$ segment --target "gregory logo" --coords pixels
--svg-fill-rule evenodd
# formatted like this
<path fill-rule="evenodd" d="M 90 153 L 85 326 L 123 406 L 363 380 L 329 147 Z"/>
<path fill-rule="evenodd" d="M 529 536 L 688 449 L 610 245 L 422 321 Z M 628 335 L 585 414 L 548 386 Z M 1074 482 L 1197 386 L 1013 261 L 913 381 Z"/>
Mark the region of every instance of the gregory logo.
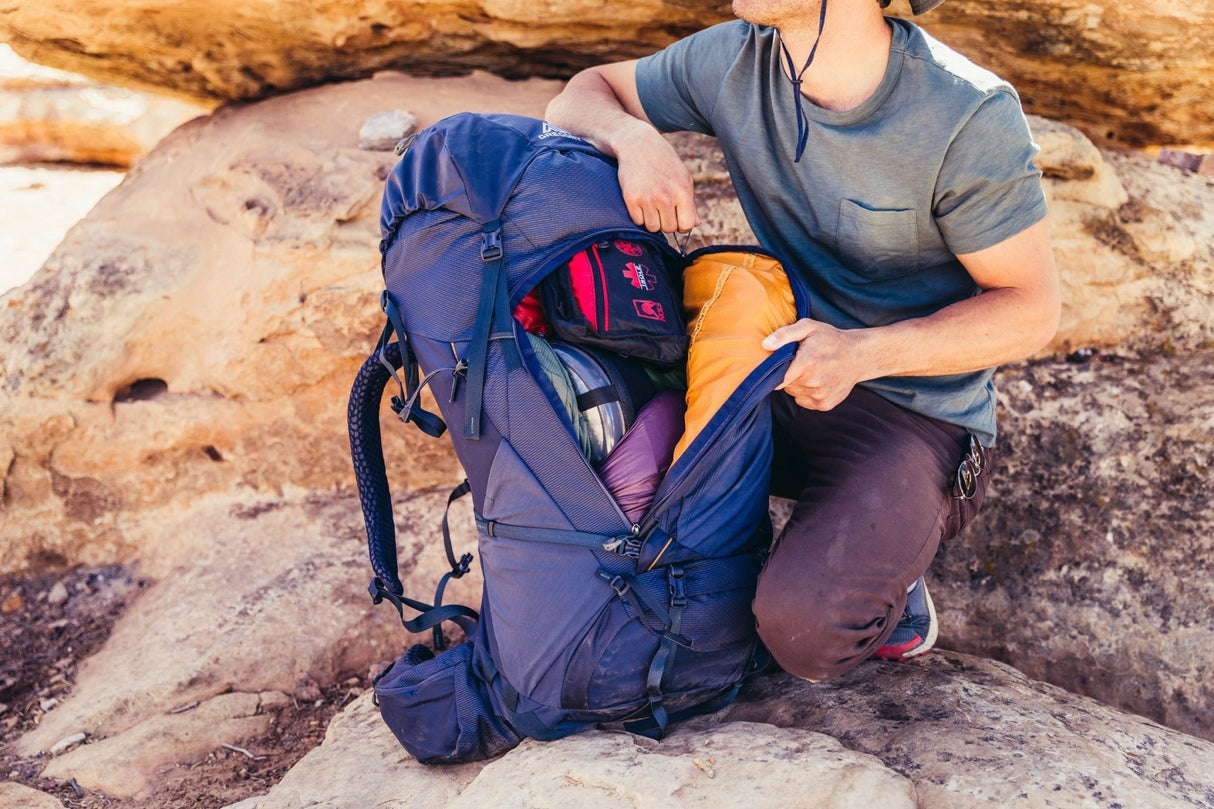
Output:
<path fill-rule="evenodd" d="M 554 137 L 562 137 L 580 141 L 584 140 L 568 132 L 545 121 L 542 121 L 542 131 L 538 138 L 542 140 Z"/>
<path fill-rule="evenodd" d="M 649 300 L 642 300 L 634 299 L 633 301 L 636 312 L 639 317 L 646 319 L 664 322 L 666 319 L 663 307 L 660 302 Z"/>
<path fill-rule="evenodd" d="M 625 265 L 623 273 L 626 278 L 628 278 L 633 287 L 641 290 L 648 291 L 655 289 L 657 285 L 657 277 L 653 272 L 643 265 L 636 263 L 630 262 Z"/>

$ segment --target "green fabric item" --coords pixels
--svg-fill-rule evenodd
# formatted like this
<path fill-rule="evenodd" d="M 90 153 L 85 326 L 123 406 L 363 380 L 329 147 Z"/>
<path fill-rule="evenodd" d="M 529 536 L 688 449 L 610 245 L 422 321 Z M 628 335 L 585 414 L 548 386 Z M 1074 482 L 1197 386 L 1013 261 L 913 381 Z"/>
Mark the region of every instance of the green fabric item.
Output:
<path fill-rule="evenodd" d="M 563 364 L 546 340 L 537 335 L 527 333 L 531 348 L 538 362 L 553 386 L 573 427 L 583 454 L 588 455 L 592 452 L 588 429 L 585 418 L 577 406 L 577 396 L 574 384 Z"/>

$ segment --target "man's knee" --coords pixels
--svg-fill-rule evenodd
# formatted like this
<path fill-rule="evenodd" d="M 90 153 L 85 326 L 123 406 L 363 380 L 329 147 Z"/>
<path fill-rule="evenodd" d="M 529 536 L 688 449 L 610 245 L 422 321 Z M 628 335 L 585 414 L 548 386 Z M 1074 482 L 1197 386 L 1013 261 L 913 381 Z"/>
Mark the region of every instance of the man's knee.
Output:
<path fill-rule="evenodd" d="M 790 587 L 763 587 L 762 579 L 753 606 L 760 637 L 777 662 L 786 672 L 807 680 L 822 681 L 841 675 L 871 655 L 884 635 L 893 608 L 888 599 L 876 594 L 863 593 L 848 587 L 831 588 L 815 598 L 802 589 Z"/>

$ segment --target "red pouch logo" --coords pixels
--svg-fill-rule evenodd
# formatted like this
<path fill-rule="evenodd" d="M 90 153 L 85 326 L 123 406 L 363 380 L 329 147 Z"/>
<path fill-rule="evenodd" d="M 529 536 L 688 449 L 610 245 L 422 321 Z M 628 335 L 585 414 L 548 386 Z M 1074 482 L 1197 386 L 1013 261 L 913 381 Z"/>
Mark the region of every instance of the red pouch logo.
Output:
<path fill-rule="evenodd" d="M 664 322 L 666 319 L 663 307 L 661 303 L 656 301 L 634 299 L 633 301 L 636 314 L 640 317 L 646 319 Z"/>
<path fill-rule="evenodd" d="M 635 243 L 624 240 L 616 240 L 614 243 L 615 248 L 626 255 L 633 257 L 640 257 L 643 253 L 643 248 Z"/>
<path fill-rule="evenodd" d="M 655 273 L 643 265 L 636 263 L 630 262 L 625 265 L 623 274 L 629 281 L 633 287 L 641 290 L 648 291 L 655 289 L 657 285 L 657 277 Z"/>

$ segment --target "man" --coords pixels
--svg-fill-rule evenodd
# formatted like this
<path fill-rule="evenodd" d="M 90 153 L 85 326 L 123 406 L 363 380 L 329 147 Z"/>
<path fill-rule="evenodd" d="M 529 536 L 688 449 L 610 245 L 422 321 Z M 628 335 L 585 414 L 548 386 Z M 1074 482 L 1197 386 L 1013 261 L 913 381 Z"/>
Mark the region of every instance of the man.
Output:
<path fill-rule="evenodd" d="M 978 511 L 989 477 L 982 448 L 995 442 L 993 366 L 1030 355 L 1047 344 L 1058 327 L 1059 293 L 1031 136 L 1013 88 L 932 39 L 910 22 L 883 16 L 888 0 L 734 0 L 736 21 L 709 28 L 644 59 L 591 68 L 575 76 L 548 107 L 547 118 L 617 157 L 624 199 L 635 222 L 653 231 L 688 231 L 699 223 L 690 175 L 659 131 L 692 130 L 717 136 L 747 217 L 759 241 L 809 282 L 812 317 L 777 330 L 762 343 L 769 350 L 797 341 L 797 354 L 772 400 L 774 424 L 773 492 L 798 501 L 760 577 L 754 608 L 760 636 L 784 670 L 812 681 L 836 676 L 870 656 L 901 660 L 930 650 L 937 634 L 935 614 L 922 577 L 941 541 L 955 535 Z M 912 0 L 915 13 L 927 12 L 943 0 Z"/>

